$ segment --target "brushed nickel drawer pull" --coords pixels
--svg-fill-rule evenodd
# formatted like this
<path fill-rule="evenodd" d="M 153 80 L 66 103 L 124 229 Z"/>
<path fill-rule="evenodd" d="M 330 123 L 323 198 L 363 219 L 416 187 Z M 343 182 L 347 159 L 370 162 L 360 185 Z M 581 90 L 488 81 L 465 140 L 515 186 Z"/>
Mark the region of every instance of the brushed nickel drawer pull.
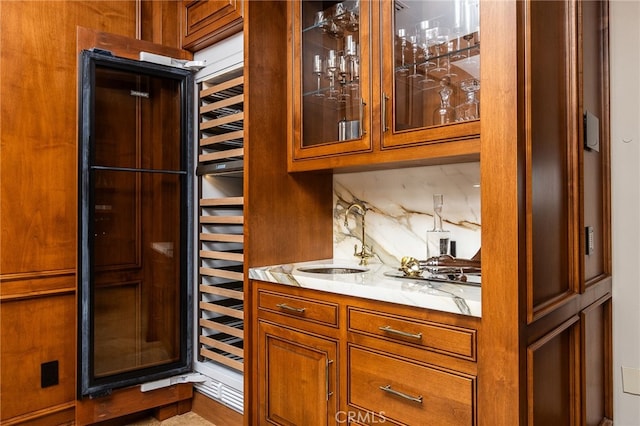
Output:
<path fill-rule="evenodd" d="M 387 122 L 387 102 L 388 102 L 390 98 L 389 97 L 386 93 L 383 93 L 382 112 L 382 129 L 383 133 L 389 130 L 389 128 Z"/>
<path fill-rule="evenodd" d="M 276 305 L 277 307 L 285 310 L 292 311 L 298 313 L 304 313 L 306 309 L 304 308 L 298 308 L 290 306 L 284 303 L 281 303 Z"/>
<path fill-rule="evenodd" d="M 360 128 L 360 133 L 359 137 L 361 138 L 366 132 L 364 128 L 364 109 L 366 105 L 365 101 L 361 97 L 360 112 L 360 119 L 361 123 Z"/>
<path fill-rule="evenodd" d="M 390 384 L 388 385 L 378 387 L 382 390 L 386 392 L 403 398 L 411 401 L 414 402 L 422 404 L 424 398 L 420 395 L 416 397 L 411 396 L 399 391 L 392 389 Z"/>
<path fill-rule="evenodd" d="M 379 327 L 380 330 L 393 334 L 396 334 L 405 337 L 407 337 L 415 339 L 421 339 L 422 337 L 422 333 L 416 333 L 418 334 L 410 333 L 394 329 L 390 326 L 385 326 L 383 327 Z"/>

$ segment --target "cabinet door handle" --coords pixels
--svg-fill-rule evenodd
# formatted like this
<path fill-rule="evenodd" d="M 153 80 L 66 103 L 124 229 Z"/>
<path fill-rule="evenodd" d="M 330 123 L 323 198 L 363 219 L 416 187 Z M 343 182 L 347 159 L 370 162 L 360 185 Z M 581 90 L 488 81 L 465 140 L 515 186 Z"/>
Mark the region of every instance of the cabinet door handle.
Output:
<path fill-rule="evenodd" d="M 411 338 L 416 339 L 421 339 L 422 337 L 422 333 L 410 333 L 399 330 L 394 329 L 390 326 L 386 326 L 382 327 L 378 327 L 380 328 L 378 329 L 389 333 Z"/>
<path fill-rule="evenodd" d="M 298 313 L 304 313 L 306 309 L 304 308 L 298 308 L 290 306 L 284 303 L 280 303 L 280 304 L 275 305 L 279 308 L 290 311 Z"/>
<path fill-rule="evenodd" d="M 389 384 L 385 386 L 380 386 L 379 388 L 385 392 L 398 396 L 411 401 L 414 402 L 422 404 L 424 398 L 420 395 L 416 397 L 412 396 L 396 390 L 392 389 L 390 384 Z"/>
<path fill-rule="evenodd" d="M 383 124 L 382 125 L 383 129 L 383 133 L 389 130 L 389 128 L 387 122 L 387 110 L 386 112 L 387 106 L 387 102 L 390 98 L 389 97 L 386 93 L 383 93 L 382 112 L 382 120 Z"/>
<path fill-rule="evenodd" d="M 327 359 L 326 366 L 326 400 L 328 401 L 333 394 L 333 393 L 329 388 L 330 385 L 329 380 L 330 382 L 329 376 L 330 372 L 329 371 L 329 366 L 335 361 Z"/>
<path fill-rule="evenodd" d="M 360 129 L 360 137 L 367 133 L 366 132 L 364 128 L 364 108 L 366 105 L 365 101 L 361 97 L 360 112 L 360 118 L 361 122 Z"/>

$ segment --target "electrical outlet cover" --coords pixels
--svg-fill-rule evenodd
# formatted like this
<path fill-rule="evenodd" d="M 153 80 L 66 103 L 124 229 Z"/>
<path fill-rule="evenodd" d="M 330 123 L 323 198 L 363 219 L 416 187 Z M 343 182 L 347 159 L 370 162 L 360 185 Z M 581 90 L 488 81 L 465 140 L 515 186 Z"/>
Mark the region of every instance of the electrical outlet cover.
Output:
<path fill-rule="evenodd" d="M 640 395 L 640 369 L 627 367 L 622 366 L 622 370 L 623 392 L 638 395 Z"/>

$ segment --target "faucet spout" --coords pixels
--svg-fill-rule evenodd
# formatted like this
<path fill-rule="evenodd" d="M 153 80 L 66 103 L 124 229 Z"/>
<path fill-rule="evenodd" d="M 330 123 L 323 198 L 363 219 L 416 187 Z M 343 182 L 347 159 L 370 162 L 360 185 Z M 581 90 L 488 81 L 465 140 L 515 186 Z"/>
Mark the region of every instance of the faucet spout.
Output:
<path fill-rule="evenodd" d="M 357 245 L 354 246 L 354 256 L 359 257 L 360 259 L 359 265 L 366 265 L 369 258 L 373 257 L 373 252 L 372 247 L 367 247 L 365 240 L 365 235 L 366 227 L 365 218 L 367 209 L 363 203 L 355 202 L 350 204 L 346 211 L 345 215 L 344 226 L 347 227 L 348 225 L 348 217 L 354 210 L 358 210 L 362 218 L 362 234 L 361 238 L 362 248 L 360 252 L 358 252 Z"/>

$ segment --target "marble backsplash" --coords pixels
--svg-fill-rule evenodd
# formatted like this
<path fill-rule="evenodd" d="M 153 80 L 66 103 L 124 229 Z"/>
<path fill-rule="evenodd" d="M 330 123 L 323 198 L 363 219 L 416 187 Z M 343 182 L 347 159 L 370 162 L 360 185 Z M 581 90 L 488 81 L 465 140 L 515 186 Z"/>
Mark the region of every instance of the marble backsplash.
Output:
<path fill-rule="evenodd" d="M 345 227 L 345 213 L 349 205 L 357 200 L 366 206 L 366 244 L 372 246 L 376 257 L 382 262 L 389 265 L 399 265 L 402 256 L 410 256 L 420 259 L 426 259 L 426 231 L 433 228 L 433 194 L 444 194 L 444 202 L 442 212 L 443 228 L 450 231 L 451 241 L 456 241 L 457 258 L 470 258 L 479 250 L 481 242 L 480 191 L 480 162 L 467 163 L 339 174 L 333 176 L 333 207 L 334 221 L 333 238 L 335 259 L 354 259 L 354 244 L 361 250 L 362 218 L 358 213 L 351 213 Z"/>

